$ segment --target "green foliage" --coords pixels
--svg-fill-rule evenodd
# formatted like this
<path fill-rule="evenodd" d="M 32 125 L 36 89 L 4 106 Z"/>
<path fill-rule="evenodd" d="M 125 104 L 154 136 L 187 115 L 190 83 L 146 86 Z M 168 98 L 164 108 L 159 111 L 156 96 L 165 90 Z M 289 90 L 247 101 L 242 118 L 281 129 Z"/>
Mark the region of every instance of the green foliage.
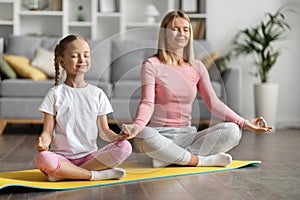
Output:
<path fill-rule="evenodd" d="M 280 50 L 273 47 L 273 43 L 282 39 L 286 32 L 290 27 L 283 13 L 283 9 L 279 9 L 275 14 L 267 13 L 266 20 L 261 21 L 256 27 L 247 28 L 238 32 L 233 41 L 234 46 L 233 51 L 237 56 L 254 54 L 255 60 L 254 64 L 257 66 L 257 73 L 263 83 L 268 81 L 268 74 L 269 70 L 273 67 L 277 60 L 280 54 Z"/>

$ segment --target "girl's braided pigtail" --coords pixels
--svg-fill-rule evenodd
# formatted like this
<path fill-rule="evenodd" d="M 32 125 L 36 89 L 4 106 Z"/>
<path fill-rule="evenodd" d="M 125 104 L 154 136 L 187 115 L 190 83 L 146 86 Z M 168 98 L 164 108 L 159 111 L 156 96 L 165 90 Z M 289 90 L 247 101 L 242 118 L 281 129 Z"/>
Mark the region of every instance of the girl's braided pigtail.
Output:
<path fill-rule="evenodd" d="M 55 74 L 55 86 L 57 86 L 59 84 L 60 74 L 59 61 L 58 60 L 60 56 L 61 56 L 59 52 L 60 52 L 59 49 L 60 47 L 58 43 L 55 48 L 54 53 L 55 57 L 54 58 Z"/>

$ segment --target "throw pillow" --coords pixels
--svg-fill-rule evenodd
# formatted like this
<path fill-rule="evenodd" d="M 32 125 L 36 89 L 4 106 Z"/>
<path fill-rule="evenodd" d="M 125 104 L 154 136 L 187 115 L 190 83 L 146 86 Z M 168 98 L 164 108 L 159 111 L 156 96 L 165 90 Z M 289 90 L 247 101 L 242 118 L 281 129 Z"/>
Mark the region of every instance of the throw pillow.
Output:
<path fill-rule="evenodd" d="M 31 62 L 31 65 L 41 70 L 47 74 L 49 76 L 47 77 L 54 78 L 55 76 L 54 58 L 54 53 L 43 48 L 37 48 L 35 51 L 35 56 Z"/>
<path fill-rule="evenodd" d="M 206 56 L 201 59 L 202 62 L 206 67 L 208 70 L 214 63 L 214 62 L 217 58 L 217 54 L 213 52 L 214 53 L 209 54 L 211 55 Z"/>
<path fill-rule="evenodd" d="M 206 67 L 208 71 L 211 81 L 220 81 L 221 77 L 220 71 L 218 69 L 215 63 L 215 62 L 217 59 L 217 54 L 213 52 L 214 53 L 212 53 L 208 56 L 203 57 L 201 60 L 202 62 Z"/>
<path fill-rule="evenodd" d="M 6 78 L 14 79 L 17 78 L 17 74 L 16 73 L 11 67 L 5 60 L 2 53 L 1 55 L 0 53 L 0 71 L 1 75 L 2 75 Z"/>
<path fill-rule="evenodd" d="M 4 58 L 16 72 L 19 76 L 23 78 L 27 78 L 35 80 L 43 80 L 47 79 L 47 75 L 45 73 L 38 69 L 30 65 L 30 61 L 27 57 L 15 55 L 4 55 Z"/>

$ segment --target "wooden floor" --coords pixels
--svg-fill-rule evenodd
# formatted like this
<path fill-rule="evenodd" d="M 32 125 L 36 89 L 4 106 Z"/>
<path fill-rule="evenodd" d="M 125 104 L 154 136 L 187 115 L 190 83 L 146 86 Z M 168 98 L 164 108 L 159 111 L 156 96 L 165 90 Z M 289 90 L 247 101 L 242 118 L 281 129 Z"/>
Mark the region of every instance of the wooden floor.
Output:
<path fill-rule="evenodd" d="M 261 160 L 262 164 L 258 166 L 247 167 L 231 171 L 171 178 L 120 185 L 100 187 L 67 191 L 46 191 L 20 188 L 4 189 L 0 190 L 0 200 L 27 199 L 73 199 L 71 200 L 99 199 L 112 200 L 117 199 L 132 200 L 136 199 L 140 200 L 158 200 L 162 199 L 183 200 L 197 200 L 201 199 L 208 200 L 212 199 L 233 200 L 239 199 L 244 200 L 262 199 L 265 200 L 300 199 L 300 130 L 278 130 L 274 133 L 270 134 L 256 135 L 252 133 L 245 132 L 239 146 L 232 150 L 231 153 L 234 159 L 248 159 Z M 0 171 L 4 171 L 30 169 L 35 167 L 32 159 L 35 153 L 34 144 L 36 138 L 41 130 L 41 125 L 21 125 L 15 126 L 9 125 L 0 138 Z"/>

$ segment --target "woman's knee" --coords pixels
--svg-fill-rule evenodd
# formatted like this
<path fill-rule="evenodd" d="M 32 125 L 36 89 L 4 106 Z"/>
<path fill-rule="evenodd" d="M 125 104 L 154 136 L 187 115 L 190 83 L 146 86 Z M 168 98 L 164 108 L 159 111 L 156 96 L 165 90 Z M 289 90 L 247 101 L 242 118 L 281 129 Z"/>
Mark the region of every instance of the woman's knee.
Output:
<path fill-rule="evenodd" d="M 155 129 L 151 127 L 146 127 L 134 138 L 143 139 L 148 139 L 153 137 L 158 134 L 160 133 Z"/>
<path fill-rule="evenodd" d="M 136 137 L 133 139 L 133 143 L 134 149 L 136 153 L 147 153 L 160 151 L 163 149 L 168 148 L 168 146 L 174 142 L 159 133 L 156 129 L 150 128 L 152 129 L 148 129 L 149 131 L 144 133 L 144 135 L 142 135 L 146 137 Z"/>
<path fill-rule="evenodd" d="M 153 128 L 149 127 L 145 127 L 132 141 L 133 141 L 133 145 L 135 152 L 142 153 L 150 152 L 156 150 L 155 148 L 153 149 L 152 147 L 153 139 L 155 139 L 155 136 L 159 134 L 157 130 Z"/>
<path fill-rule="evenodd" d="M 232 145 L 233 146 L 234 146 L 238 145 L 242 135 L 242 131 L 241 130 L 237 124 L 233 123 L 229 122 L 231 123 L 226 123 L 225 126 L 228 133 L 228 140 L 231 141 Z"/>

